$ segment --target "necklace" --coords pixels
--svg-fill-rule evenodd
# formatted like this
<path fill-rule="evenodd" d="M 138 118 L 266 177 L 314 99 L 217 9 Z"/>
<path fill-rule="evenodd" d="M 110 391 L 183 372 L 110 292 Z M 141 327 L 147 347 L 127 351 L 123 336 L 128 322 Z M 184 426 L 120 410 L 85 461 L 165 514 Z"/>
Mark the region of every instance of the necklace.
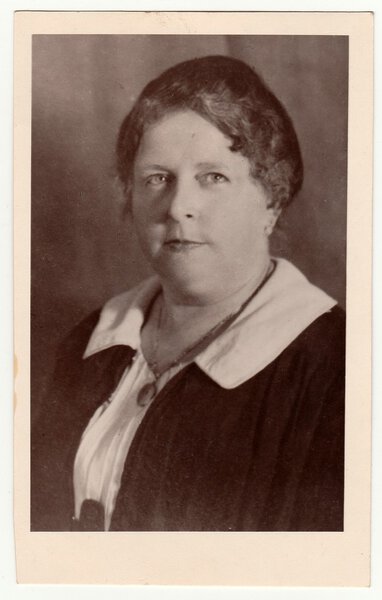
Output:
<path fill-rule="evenodd" d="M 157 385 L 161 376 L 172 368 L 180 365 L 185 358 L 196 350 L 199 346 L 206 345 L 215 337 L 230 325 L 245 308 L 266 283 L 274 271 L 276 264 L 271 260 L 259 284 L 246 300 L 242 303 L 238 309 L 228 314 L 204 334 L 195 342 L 183 349 L 179 355 L 167 365 L 163 368 L 159 370 L 157 367 L 157 362 L 156 358 L 158 349 L 162 322 L 162 303 L 161 305 L 157 320 L 155 340 L 153 352 L 154 357 L 154 361 L 147 361 L 150 368 L 155 378 L 155 381 L 145 384 L 138 393 L 137 402 L 139 406 L 147 406 L 157 394 Z"/>

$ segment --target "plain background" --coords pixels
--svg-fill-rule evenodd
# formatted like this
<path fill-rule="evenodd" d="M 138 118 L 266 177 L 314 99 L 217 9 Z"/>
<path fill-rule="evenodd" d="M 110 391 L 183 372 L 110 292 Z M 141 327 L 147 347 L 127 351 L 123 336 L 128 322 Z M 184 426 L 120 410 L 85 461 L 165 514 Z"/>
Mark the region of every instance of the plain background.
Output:
<path fill-rule="evenodd" d="M 150 273 L 137 245 L 131 223 L 122 217 L 122 197 L 115 174 L 115 142 L 120 124 L 144 85 L 169 66 L 192 57 L 213 54 L 225 54 L 242 59 L 254 67 L 285 105 L 295 125 L 301 146 L 305 170 L 304 185 L 299 195 L 282 216 L 272 241 L 273 254 L 290 259 L 314 282 L 345 306 L 347 122 L 348 78 L 348 38 L 343 36 L 102 35 L 34 35 L 32 49 L 33 70 L 32 79 L 32 373 L 34 407 L 51 369 L 57 343 L 86 314 L 102 305 L 108 298 L 132 286 Z"/>
<path fill-rule="evenodd" d="M 0 97 L 1 105 L 2 133 L 0 140 L 3 171 L 2 190 L 4 200 L 1 204 L 0 227 L 2 290 L 0 297 L 1 309 L 0 313 L 2 334 L 0 338 L 2 359 L 0 363 L 2 387 L 1 420 L 2 475 L 0 488 L 1 496 L 1 520 L 2 542 L 0 546 L 0 586 L 5 598 L 66 598 L 69 593 L 72 597 L 81 599 L 110 597 L 125 599 L 127 592 L 130 598 L 178 598 L 180 592 L 183 598 L 254 598 L 307 598 L 378 598 L 382 589 L 381 568 L 381 543 L 382 523 L 380 507 L 382 500 L 381 456 L 382 446 L 380 433 L 381 421 L 381 408 L 379 402 L 375 402 L 373 420 L 374 424 L 373 499 L 375 508 L 373 516 L 373 542 L 372 565 L 373 581 L 371 589 L 290 589 L 206 588 L 202 589 L 156 588 L 132 588 L 104 586 L 16 586 L 15 575 L 12 516 L 12 318 L 12 84 L 12 11 L 18 9 L 36 9 L 34 0 L 24 0 L 23 4 L 16 0 L 5 0 L 1 3 L 0 36 L 3 92 Z M 376 14 L 376 106 L 381 103 L 381 63 L 379 58 L 382 54 L 379 0 L 313 0 L 269 0 L 265 3 L 257 0 L 238 0 L 224 3 L 211 1 L 209 8 L 217 10 L 319 10 L 356 11 L 373 10 Z M 376 236 L 374 252 L 375 260 L 375 314 L 374 325 L 376 336 L 374 366 L 381 360 L 381 329 L 380 306 L 382 302 L 381 286 L 377 274 L 381 266 L 382 248 L 380 236 Z M 137 7 L 127 0 L 102 2 L 78 0 L 65 5 L 66 10 L 133 10 Z M 204 3 L 183 3 L 180 7 L 178 2 L 142 2 L 139 9 L 200 9 L 205 9 Z M 380 119 L 377 112 L 375 135 L 376 165 L 381 159 L 382 130 Z M 38 9 L 55 10 L 64 9 L 58 0 L 40 0 Z M 374 398 L 378 397 L 382 387 L 381 371 L 376 368 L 374 375 Z M 375 232 L 382 225 L 382 214 L 380 203 L 375 202 Z M 375 171 L 375 198 L 381 190 L 380 169 Z"/>

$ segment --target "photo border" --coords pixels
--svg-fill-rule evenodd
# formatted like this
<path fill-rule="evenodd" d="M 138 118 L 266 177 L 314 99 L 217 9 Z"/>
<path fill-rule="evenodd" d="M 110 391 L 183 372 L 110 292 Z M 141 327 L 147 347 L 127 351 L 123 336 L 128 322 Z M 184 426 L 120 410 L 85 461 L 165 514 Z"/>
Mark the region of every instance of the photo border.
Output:
<path fill-rule="evenodd" d="M 18 581 L 26 583 L 75 583 L 236 585 L 319 586 L 368 585 L 370 574 L 370 534 L 371 354 L 371 266 L 373 63 L 373 17 L 369 13 L 215 13 L 212 23 L 208 13 L 35 13 L 18 12 L 15 17 L 15 229 L 15 351 L 18 372 L 15 389 L 15 521 Z M 31 35 L 41 33 L 102 33 L 231 34 L 308 35 L 349 35 L 348 217 L 347 232 L 347 326 L 345 532 L 281 532 L 211 533 L 152 533 L 110 532 L 106 535 L 95 533 L 38 533 L 29 531 L 29 482 L 30 274 L 30 146 L 24 142 L 30 139 L 31 119 Z"/>

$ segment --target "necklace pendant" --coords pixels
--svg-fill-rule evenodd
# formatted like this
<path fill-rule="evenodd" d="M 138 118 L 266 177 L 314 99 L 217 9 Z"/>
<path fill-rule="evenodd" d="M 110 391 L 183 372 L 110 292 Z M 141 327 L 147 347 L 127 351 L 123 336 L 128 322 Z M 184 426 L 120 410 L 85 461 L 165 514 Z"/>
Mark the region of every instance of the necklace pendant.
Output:
<path fill-rule="evenodd" d="M 156 390 L 156 382 L 152 382 L 144 385 L 139 392 L 137 396 L 137 404 L 142 407 L 146 406 L 153 400 L 156 395 L 157 391 Z"/>

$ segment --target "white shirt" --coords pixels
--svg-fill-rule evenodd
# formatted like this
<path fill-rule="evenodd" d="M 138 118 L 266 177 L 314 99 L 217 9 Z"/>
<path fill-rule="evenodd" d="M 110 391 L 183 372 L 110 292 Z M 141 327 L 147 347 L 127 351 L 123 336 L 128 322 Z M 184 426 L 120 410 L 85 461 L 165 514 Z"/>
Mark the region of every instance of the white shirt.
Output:
<path fill-rule="evenodd" d="M 141 389 L 147 384 L 156 382 L 157 394 L 164 386 L 184 365 L 178 365 L 165 372 L 157 381 L 146 361 L 139 347 L 134 357 L 132 365 L 126 369 L 116 389 L 110 398 L 99 407 L 91 419 L 82 436 L 80 445 L 76 457 L 74 467 L 75 517 L 79 518 L 82 502 L 86 499 L 98 500 L 105 508 L 105 530 L 109 529 L 126 457 L 135 434 L 151 402 L 141 407 L 136 400 Z"/>
<path fill-rule="evenodd" d="M 74 467 L 75 517 L 79 518 L 82 503 L 86 498 L 100 501 L 105 509 L 105 530 L 109 529 L 126 457 L 136 432 L 150 405 L 138 406 L 137 396 L 144 385 L 156 381 L 140 349 L 140 331 L 144 321 L 146 311 L 160 288 L 159 278 L 153 277 L 131 290 L 113 298 L 105 305 L 85 351 L 84 358 L 99 351 L 117 344 L 127 345 L 137 350 L 132 365 L 126 369 L 114 393 L 94 414 L 82 436 Z M 283 259 L 276 259 L 276 269 L 269 280 L 229 327 L 193 360 L 212 380 L 227 389 L 232 389 L 255 375 L 269 364 L 309 325 L 322 314 L 330 310 L 337 303 L 324 292 L 312 284 L 290 263 Z M 157 393 L 182 368 L 184 363 L 165 372 L 157 383 Z"/>

